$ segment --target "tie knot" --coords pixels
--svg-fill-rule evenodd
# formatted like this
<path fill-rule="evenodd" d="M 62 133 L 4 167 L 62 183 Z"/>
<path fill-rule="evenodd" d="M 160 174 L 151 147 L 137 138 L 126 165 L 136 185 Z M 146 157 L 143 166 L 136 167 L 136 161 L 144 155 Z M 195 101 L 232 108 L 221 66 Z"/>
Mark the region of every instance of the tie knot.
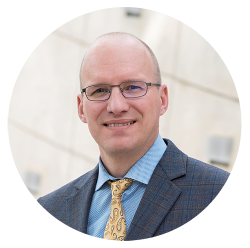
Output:
<path fill-rule="evenodd" d="M 108 181 L 108 182 L 111 186 L 111 190 L 112 198 L 121 198 L 121 197 L 124 192 L 131 184 L 134 180 L 129 178 L 124 178 L 126 179 L 122 179 L 115 181 Z"/>

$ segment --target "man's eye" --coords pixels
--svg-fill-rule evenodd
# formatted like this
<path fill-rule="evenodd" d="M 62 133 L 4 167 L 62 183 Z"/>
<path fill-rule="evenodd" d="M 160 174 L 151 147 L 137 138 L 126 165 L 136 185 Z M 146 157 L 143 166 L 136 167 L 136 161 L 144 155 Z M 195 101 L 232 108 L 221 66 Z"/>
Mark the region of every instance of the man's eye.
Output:
<path fill-rule="evenodd" d="M 96 93 L 105 92 L 106 90 L 102 88 L 99 88 L 95 91 Z"/>
<path fill-rule="evenodd" d="M 92 95 L 97 94 L 103 93 L 107 93 L 108 91 L 108 89 L 103 88 L 99 88 L 92 92 Z"/>
<path fill-rule="evenodd" d="M 134 85 L 130 85 L 125 88 L 126 91 L 131 90 L 139 90 L 142 88 L 140 86 Z"/>
<path fill-rule="evenodd" d="M 129 87 L 133 90 L 134 89 L 140 89 L 140 87 L 139 86 L 131 85 L 131 87 Z"/>

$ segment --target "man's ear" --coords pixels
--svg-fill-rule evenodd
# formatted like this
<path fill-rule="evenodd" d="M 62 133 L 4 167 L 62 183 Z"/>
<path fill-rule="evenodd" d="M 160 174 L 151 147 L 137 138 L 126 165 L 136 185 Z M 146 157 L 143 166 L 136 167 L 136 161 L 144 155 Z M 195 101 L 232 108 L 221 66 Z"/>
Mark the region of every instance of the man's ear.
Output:
<path fill-rule="evenodd" d="M 86 117 L 83 110 L 83 101 L 82 94 L 78 94 L 77 97 L 77 103 L 78 111 L 78 115 L 80 119 L 83 123 L 87 123 Z"/>
<path fill-rule="evenodd" d="M 160 91 L 161 105 L 160 111 L 160 115 L 163 115 L 166 111 L 168 107 L 168 89 L 166 85 L 161 85 Z"/>

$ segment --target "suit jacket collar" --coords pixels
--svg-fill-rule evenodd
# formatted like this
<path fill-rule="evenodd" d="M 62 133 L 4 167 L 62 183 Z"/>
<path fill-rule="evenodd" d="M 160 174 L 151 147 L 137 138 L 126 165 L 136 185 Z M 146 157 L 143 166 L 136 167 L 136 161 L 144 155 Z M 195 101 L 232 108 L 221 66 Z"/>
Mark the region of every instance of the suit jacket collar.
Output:
<path fill-rule="evenodd" d="M 186 164 L 188 156 L 181 151 L 175 146 L 173 142 L 167 139 L 164 139 L 164 141 L 167 145 L 168 147 L 162 158 L 159 162 L 162 166 L 162 168 L 170 180 L 171 180 L 175 179 L 184 175 L 186 175 Z"/>
<path fill-rule="evenodd" d="M 160 224 L 168 213 L 180 195 L 182 191 L 171 181 L 186 174 L 186 166 L 187 156 L 183 153 L 169 140 L 163 140 L 167 143 L 168 147 L 162 158 L 157 165 L 144 194 L 136 212 L 126 236 L 125 240 L 134 240 L 148 238 L 152 237 L 156 231 Z"/>
<path fill-rule="evenodd" d="M 73 186 L 77 189 L 75 193 L 68 197 L 67 200 L 66 224 L 79 231 L 87 234 L 87 230 L 88 218 L 91 205 L 92 199 L 94 193 L 98 175 L 98 164 L 94 169 L 89 172 Z"/>

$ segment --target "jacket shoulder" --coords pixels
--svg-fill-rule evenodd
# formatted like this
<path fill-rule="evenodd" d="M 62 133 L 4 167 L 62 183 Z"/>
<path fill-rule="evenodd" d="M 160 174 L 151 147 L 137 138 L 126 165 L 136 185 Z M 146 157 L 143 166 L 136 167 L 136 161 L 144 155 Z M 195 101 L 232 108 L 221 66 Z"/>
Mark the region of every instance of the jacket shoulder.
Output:
<path fill-rule="evenodd" d="M 190 157 L 188 157 L 187 162 L 187 175 L 195 175 L 195 177 L 192 177 L 196 183 L 213 183 L 222 184 L 224 185 L 228 178 L 230 174 L 227 172 L 221 169 L 214 166 L 198 160 Z"/>
<path fill-rule="evenodd" d="M 223 170 L 211 165 L 193 158 L 187 155 L 177 148 L 173 142 L 168 139 L 164 139 L 164 141 L 168 147 L 160 162 L 164 170 L 168 176 L 172 180 L 187 180 L 188 185 L 193 184 L 200 184 L 204 183 L 207 184 L 211 182 L 214 183 L 220 183 L 224 184 L 229 176 L 229 173 Z"/>
<path fill-rule="evenodd" d="M 44 196 L 39 198 L 37 201 L 46 209 L 50 208 L 50 206 L 63 201 L 67 199 L 71 195 L 76 193 L 81 185 L 83 185 L 89 181 L 97 172 L 97 167 L 94 168 L 94 169 L 90 171 L 76 179 L 63 186 L 56 190 Z"/>
<path fill-rule="evenodd" d="M 227 172 L 221 169 L 211 165 L 195 159 L 188 157 L 186 167 L 187 172 L 184 181 L 185 179 L 185 184 L 190 185 L 189 189 L 193 189 L 191 190 L 195 195 L 195 197 L 199 197 L 201 201 L 201 199 L 205 200 L 206 197 L 207 199 L 207 204 L 215 198 L 218 194 L 225 184 L 230 174 Z"/>

